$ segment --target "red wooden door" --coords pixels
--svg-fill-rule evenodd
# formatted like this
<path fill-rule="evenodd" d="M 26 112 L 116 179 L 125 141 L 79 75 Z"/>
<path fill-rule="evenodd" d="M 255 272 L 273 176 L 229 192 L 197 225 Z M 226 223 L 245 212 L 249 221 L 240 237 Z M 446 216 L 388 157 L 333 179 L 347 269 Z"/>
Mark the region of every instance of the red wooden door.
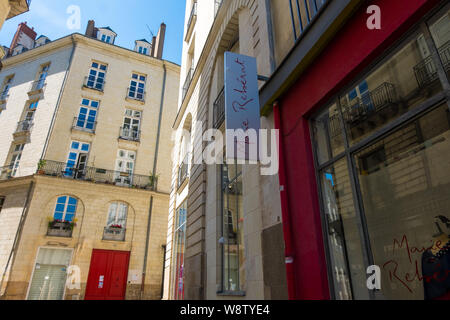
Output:
<path fill-rule="evenodd" d="M 85 300 L 124 300 L 125 296 L 130 254 L 129 252 L 100 250 L 94 249 L 92 255 L 90 268 L 86 290 Z"/>

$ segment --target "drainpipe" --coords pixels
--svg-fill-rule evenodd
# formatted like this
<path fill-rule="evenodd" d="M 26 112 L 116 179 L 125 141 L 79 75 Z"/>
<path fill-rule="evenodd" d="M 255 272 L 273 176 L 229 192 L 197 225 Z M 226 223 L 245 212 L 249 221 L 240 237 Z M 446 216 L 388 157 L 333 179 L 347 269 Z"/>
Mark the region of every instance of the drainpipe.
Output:
<path fill-rule="evenodd" d="M 150 234 L 151 223 L 153 204 L 153 196 L 151 196 L 150 200 L 149 215 L 147 225 L 146 243 L 145 245 L 144 260 L 142 274 L 142 278 L 140 294 L 140 300 L 142 300 L 143 295 L 145 287 L 146 270 L 147 266 L 148 251 Z"/>
<path fill-rule="evenodd" d="M 278 102 L 273 103 L 274 123 L 275 130 L 279 130 L 279 139 L 279 176 L 280 192 L 284 239 L 285 245 L 285 259 L 287 280 L 288 294 L 289 300 L 294 300 L 296 296 L 295 291 L 294 257 L 292 234 L 291 219 L 289 210 L 287 190 L 287 184 L 285 162 L 284 149 L 282 137 L 282 125 L 279 106 Z"/>
<path fill-rule="evenodd" d="M 2 276 L 0 283 L 0 291 L 3 285 L 6 273 L 11 262 L 11 260 L 14 260 L 13 255 L 16 250 L 19 243 L 22 232 L 23 227 L 25 223 L 28 212 L 28 210 L 30 202 L 31 195 L 33 191 L 34 187 L 34 183 L 33 180 L 30 184 L 27 195 L 26 199 L 19 223 L 18 229 L 17 229 L 14 241 L 4 270 Z M 6 293 L 6 289 L 5 287 L 5 292 L 3 293 Z"/>
<path fill-rule="evenodd" d="M 163 298 L 164 292 L 165 274 L 165 263 L 167 250 L 167 246 L 166 245 L 162 245 L 163 251 L 163 263 L 162 276 L 161 291 L 160 296 L 161 294 L 161 301 Z"/>
<path fill-rule="evenodd" d="M 73 46 L 70 58 L 69 63 L 59 94 L 57 102 L 54 113 L 53 114 L 50 126 L 43 149 L 42 154 L 40 159 L 44 159 L 45 154 L 48 148 L 49 143 L 51 135 L 52 135 L 56 119 L 61 103 L 63 93 L 65 89 L 72 64 L 76 47 L 76 43 L 74 39 L 74 35 L 73 34 L 71 38 L 72 40 L 72 44 Z"/>
<path fill-rule="evenodd" d="M 159 146 L 160 140 L 160 136 L 162 117 L 164 103 L 166 82 L 167 73 L 166 66 L 163 61 L 163 71 L 164 69 L 161 97 L 160 109 L 159 114 L 158 127 L 156 140 L 154 160 L 153 166 L 153 170 L 152 174 L 156 175 L 158 155 Z M 150 201 L 149 215 L 148 219 L 146 237 L 146 242 L 144 256 L 144 261 L 142 275 L 142 279 L 140 297 L 142 301 L 142 298 L 145 286 L 145 282 L 147 263 L 149 242 L 150 238 L 151 220 L 152 216 L 153 202 L 153 196 L 151 196 Z"/>

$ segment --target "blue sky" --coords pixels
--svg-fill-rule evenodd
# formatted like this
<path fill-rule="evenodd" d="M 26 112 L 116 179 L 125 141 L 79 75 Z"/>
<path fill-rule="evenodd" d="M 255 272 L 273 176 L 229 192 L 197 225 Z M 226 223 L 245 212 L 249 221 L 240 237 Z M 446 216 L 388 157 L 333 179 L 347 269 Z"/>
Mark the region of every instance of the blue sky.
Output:
<path fill-rule="evenodd" d="M 39 35 L 43 34 L 54 40 L 75 32 L 84 33 L 88 20 L 94 19 L 97 27 L 110 26 L 118 35 L 115 44 L 130 49 L 134 49 L 134 40 L 145 38 L 151 42 L 151 35 L 146 25 L 150 27 L 151 31 L 156 35 L 158 31 L 160 23 L 164 22 L 167 26 L 164 54 L 164 59 L 180 64 L 183 38 L 185 4 L 186 0 L 129 0 L 125 1 L 111 0 L 32 0 L 29 12 L 6 21 L 0 32 L 0 44 L 9 46 L 19 23 L 26 21 L 28 25 L 33 27 Z M 66 23 L 70 16 L 67 12 L 67 8 L 72 5 L 78 5 L 81 10 L 81 30 L 69 30 Z"/>

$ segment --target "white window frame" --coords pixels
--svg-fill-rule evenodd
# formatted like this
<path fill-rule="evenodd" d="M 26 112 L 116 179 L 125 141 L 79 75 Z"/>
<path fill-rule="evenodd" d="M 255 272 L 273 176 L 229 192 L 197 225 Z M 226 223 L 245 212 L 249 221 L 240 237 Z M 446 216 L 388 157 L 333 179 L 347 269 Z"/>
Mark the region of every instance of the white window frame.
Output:
<path fill-rule="evenodd" d="M 92 61 L 90 66 L 88 75 L 86 83 L 87 87 L 97 90 L 104 90 L 105 82 L 106 77 L 108 69 L 108 65 L 104 63 L 96 61 Z M 97 87 L 98 84 L 102 84 L 102 88 L 101 89 Z M 103 77 L 100 77 L 99 74 L 103 74 Z M 89 85 L 89 82 L 92 82 L 92 86 Z M 98 79 L 102 79 L 101 83 Z M 91 73 L 93 73 L 94 71 L 95 75 Z M 93 79 L 90 78 L 93 77 Z"/>
<path fill-rule="evenodd" d="M 61 248 L 57 247 L 41 246 L 43 247 L 38 247 L 37 253 L 34 260 L 33 266 L 33 270 L 29 279 L 27 292 L 26 295 L 25 300 L 28 300 L 29 295 L 32 283 L 32 282 L 36 268 L 36 266 L 39 255 L 41 249 L 65 250 L 71 251 L 71 258 L 68 266 L 66 267 L 70 267 L 73 263 L 74 255 L 74 249 L 72 248 Z M 66 278 L 66 283 L 64 287 L 63 298 L 64 299 L 66 295 L 67 285 L 67 276 Z"/>
<path fill-rule="evenodd" d="M 126 138 L 136 139 L 139 138 L 139 134 L 141 126 L 142 116 L 142 111 L 135 110 L 131 109 L 126 109 L 125 111 L 125 115 L 123 121 L 122 131 L 122 135 Z M 137 128 L 135 131 L 134 128 L 137 121 Z M 128 120 L 130 121 L 127 125 L 126 121 Z M 130 126 L 126 129 L 125 126 Z"/>
<path fill-rule="evenodd" d="M 119 201 L 114 201 L 116 202 L 111 202 L 109 206 L 108 211 L 106 222 L 106 227 L 109 227 L 113 225 L 119 225 L 123 228 L 126 228 L 128 218 L 129 206 L 127 203 Z M 119 221 L 120 221 L 118 217 L 119 217 L 120 207 L 121 205 L 125 207 L 125 211 L 124 224 L 120 224 Z M 114 216 L 114 220 L 111 224 L 110 222 L 109 224 L 110 218 L 113 213 Z M 115 211 L 113 212 L 111 210 L 113 205 L 116 205 Z"/>
<path fill-rule="evenodd" d="M 134 72 L 133 71 L 132 76 L 132 77 L 130 81 L 130 86 L 128 92 L 128 97 L 133 99 L 140 100 L 145 100 L 146 90 L 147 75 L 141 74 Z M 142 89 L 142 92 L 139 92 L 140 89 Z M 135 83 L 135 85 L 132 84 Z M 134 90 L 131 89 L 134 88 Z M 141 97 L 138 96 L 141 95 Z"/>
<path fill-rule="evenodd" d="M 2 91 L 0 92 L 1 98 L 6 98 L 8 95 L 12 82 L 14 79 L 15 75 L 13 74 L 14 75 L 10 75 L 5 78 L 2 88 Z"/>
<path fill-rule="evenodd" d="M 136 162 L 136 152 L 131 150 L 119 149 L 117 153 L 115 168 L 115 180 L 117 184 L 122 185 L 131 185 L 135 168 Z M 120 175 L 127 172 L 127 176 Z M 121 161 L 124 165 L 120 166 L 119 164 Z M 130 162 L 132 165 L 131 170 L 129 167 Z M 123 155 L 120 154 L 123 153 Z"/>
<path fill-rule="evenodd" d="M 19 168 L 23 150 L 25 146 L 25 144 L 16 144 L 12 153 L 9 167 L 11 170 L 11 174 L 10 172 L 11 177 L 15 177 Z"/>

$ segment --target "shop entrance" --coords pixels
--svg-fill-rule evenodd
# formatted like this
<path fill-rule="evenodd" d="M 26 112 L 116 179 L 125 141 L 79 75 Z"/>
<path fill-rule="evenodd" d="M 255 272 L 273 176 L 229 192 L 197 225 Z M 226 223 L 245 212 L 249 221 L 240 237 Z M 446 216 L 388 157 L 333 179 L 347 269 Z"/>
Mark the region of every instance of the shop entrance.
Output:
<path fill-rule="evenodd" d="M 94 249 L 92 254 L 89 274 L 86 289 L 85 300 L 124 300 L 125 298 L 130 252 L 101 250 Z"/>

